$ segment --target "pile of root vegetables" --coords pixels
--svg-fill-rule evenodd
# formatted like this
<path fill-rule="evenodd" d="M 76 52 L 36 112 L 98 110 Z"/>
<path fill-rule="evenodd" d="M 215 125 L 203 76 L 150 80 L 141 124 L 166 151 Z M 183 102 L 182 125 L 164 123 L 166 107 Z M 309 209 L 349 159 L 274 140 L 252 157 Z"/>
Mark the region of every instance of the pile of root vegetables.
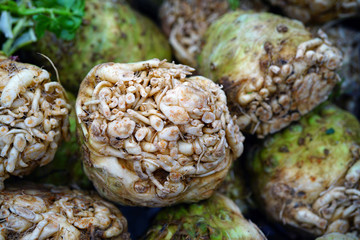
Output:
<path fill-rule="evenodd" d="M 360 238 L 360 39 L 360 2 L 353 0 L 292 1 L 288 0 L 127 0 L 68 0 L 50 1 L 0 0 L 0 143 L 0 239 L 74 239 L 186 239 L 293 240 L 308 239 L 327 240 L 334 239 L 355 240 Z"/>

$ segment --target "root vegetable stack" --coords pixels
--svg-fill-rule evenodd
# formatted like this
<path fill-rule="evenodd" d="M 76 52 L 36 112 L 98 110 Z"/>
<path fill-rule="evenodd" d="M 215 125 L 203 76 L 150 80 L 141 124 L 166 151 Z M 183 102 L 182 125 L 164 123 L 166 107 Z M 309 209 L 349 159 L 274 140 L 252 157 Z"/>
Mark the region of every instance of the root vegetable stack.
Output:
<path fill-rule="evenodd" d="M 157 19 L 168 38 L 168 42 L 156 25 L 132 9 L 124 0 L 51 1 L 45 0 L 2 0 L 0 6 L 0 39 L 4 56 L 0 53 L 0 239 L 130 239 L 125 218 L 116 207 L 92 193 L 42 184 L 71 184 L 72 189 L 81 189 L 89 179 L 102 197 L 120 205 L 144 207 L 164 207 L 143 239 L 277 239 L 289 233 L 287 240 L 294 240 L 291 234 L 320 239 L 360 239 L 360 124 L 355 117 L 333 105 L 321 104 L 340 96 L 351 100 L 342 105 L 356 113 L 359 68 L 357 37 L 359 31 L 341 28 L 345 22 L 354 22 L 356 18 L 331 23 L 327 20 L 355 14 L 359 3 L 353 0 L 334 1 L 330 0 L 271 0 L 267 1 L 229 0 L 146 0 L 161 7 Z M 135 217 L 128 213 L 133 239 L 144 233 L 150 215 L 146 208 L 138 208 Z M 27 180 L 41 182 L 42 186 L 3 184 L 11 175 L 22 177 L 29 174 Z M 21 59 L 36 65 L 20 63 L 11 55 L 27 44 L 27 52 L 20 53 Z M 74 116 L 69 116 L 71 109 L 66 91 L 76 93 Z M 244 159 L 237 159 L 243 154 L 245 138 L 242 133 L 247 133 L 247 147 L 256 147 Z M 324 24 L 324 29 L 315 31 L 301 22 Z M 244 210 L 245 216 L 258 223 L 265 235 L 251 222 L 245 220 L 236 204 Z M 289 16 L 302 19 L 295 20 L 267 12 L 281 10 Z M 142 9 L 147 8 L 145 1 L 133 1 L 129 3 Z M 176 58 L 182 65 L 172 62 L 170 44 Z M 285 226 L 282 234 L 270 229 Z M 71 140 L 60 149 L 62 139 Z M 58 81 L 50 81 L 52 70 Z M 158 15 L 149 8 L 148 15 Z"/>

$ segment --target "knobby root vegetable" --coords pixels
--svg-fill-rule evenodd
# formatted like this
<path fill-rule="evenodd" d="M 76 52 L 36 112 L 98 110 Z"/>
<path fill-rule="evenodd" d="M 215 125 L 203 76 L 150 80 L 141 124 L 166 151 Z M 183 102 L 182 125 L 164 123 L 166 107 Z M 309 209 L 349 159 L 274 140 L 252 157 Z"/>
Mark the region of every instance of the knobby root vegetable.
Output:
<path fill-rule="evenodd" d="M 83 191 L 73 190 L 63 187 L 54 187 L 50 185 L 45 186 L 24 184 L 20 186 L 13 186 L 0 193 L 0 217 L 1 221 L 0 226 L 0 240 L 11 239 L 36 239 L 40 240 L 51 239 L 59 239 L 73 240 L 90 239 L 129 240 L 131 236 L 127 232 L 127 222 L 118 209 L 112 204 L 103 200 L 97 195 L 93 193 L 90 194 Z"/>
<path fill-rule="evenodd" d="M 202 43 L 202 38 L 211 23 L 227 12 L 231 11 L 231 7 L 229 4 L 228 0 L 209 0 L 205 1 L 199 0 L 165 0 L 159 12 L 161 20 L 162 28 L 165 33 L 168 37 L 171 46 L 177 59 L 182 63 L 195 67 L 197 63 L 196 61 L 197 57 L 201 51 Z M 248 10 L 265 11 L 267 8 L 260 0 L 240 0 L 238 7 L 244 10 Z"/>
<path fill-rule="evenodd" d="M 341 65 L 342 57 L 341 52 L 336 48 L 332 46 L 323 32 L 319 32 L 319 37 L 314 38 L 301 22 L 282 17 L 269 13 L 256 13 L 241 11 L 227 13 L 211 25 L 204 37 L 204 46 L 199 58 L 199 73 L 214 80 L 223 86 L 228 98 L 230 111 L 238 116 L 237 122 L 242 130 L 262 138 L 268 134 L 276 132 L 289 125 L 292 121 L 299 120 L 300 116 L 306 114 L 319 104 L 326 100 L 335 85 L 340 80 L 336 71 Z"/>
<path fill-rule="evenodd" d="M 239 209 L 233 201 L 223 195 L 216 193 L 214 196 L 207 200 L 197 203 L 179 205 L 161 210 L 155 219 L 153 224 L 148 231 L 145 239 L 149 240 L 186 239 L 207 239 L 211 240 L 222 239 L 261 240 L 265 240 L 266 238 L 256 225 L 245 219 Z"/>
<path fill-rule="evenodd" d="M 240 156 L 243 150 L 243 137 L 237 125 L 235 125 L 226 105 L 226 97 L 221 88 L 210 80 L 200 76 L 187 77 L 194 70 L 190 67 L 153 59 L 148 61 L 127 64 L 115 63 L 105 63 L 94 67 L 81 84 L 76 104 L 76 112 L 79 125 L 79 134 L 82 139 L 84 156 L 84 167 L 88 175 L 101 195 L 113 201 L 126 205 L 157 206 L 166 206 L 181 202 L 193 202 L 210 197 L 226 175 L 234 159 Z"/>
<path fill-rule="evenodd" d="M 334 232 L 344 233 L 356 231 L 359 235 L 360 224 L 360 124 L 356 118 L 349 113 L 334 106 L 330 105 L 319 109 L 302 118 L 299 123 L 295 123 L 286 129 L 267 138 L 250 157 L 249 163 L 253 181 L 253 190 L 261 206 L 271 218 L 283 223 L 316 235 Z"/>
<path fill-rule="evenodd" d="M 51 82 L 49 73 L 45 70 L 33 65 L 16 62 L 9 59 L 3 58 L 0 62 L 0 167 L 0 190 L 4 189 L 4 180 L 10 177 L 10 175 L 22 176 L 31 173 L 36 167 L 45 165 L 52 161 L 56 151 L 62 139 L 68 137 L 69 125 L 68 116 L 70 109 L 63 87 L 57 82 Z"/>

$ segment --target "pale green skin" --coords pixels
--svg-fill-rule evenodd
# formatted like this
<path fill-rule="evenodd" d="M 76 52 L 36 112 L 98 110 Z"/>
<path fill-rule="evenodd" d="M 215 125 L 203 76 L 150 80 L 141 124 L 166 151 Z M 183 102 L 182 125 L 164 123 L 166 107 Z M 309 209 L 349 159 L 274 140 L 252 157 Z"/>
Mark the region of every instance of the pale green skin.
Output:
<path fill-rule="evenodd" d="M 360 145 L 360 125 L 356 118 L 351 114 L 332 105 L 329 105 L 305 116 L 297 123 L 292 124 L 286 129 L 267 138 L 256 151 L 251 163 L 251 169 L 254 174 L 253 178 L 256 182 L 254 189 L 261 191 L 270 183 L 279 181 L 290 182 L 290 184 L 299 185 L 299 189 L 307 193 L 303 198 L 310 202 L 318 197 L 319 193 L 326 189 L 337 180 L 338 176 L 342 176 L 353 163 L 353 156 L 350 149 L 353 144 Z"/>
<path fill-rule="evenodd" d="M 228 198 L 220 194 L 216 194 L 211 198 L 201 202 L 188 205 L 184 204 L 162 209 L 157 216 L 153 225 L 149 230 L 145 238 L 149 240 L 155 239 L 160 240 L 191 239 L 193 240 L 198 239 L 221 240 L 226 239 L 241 240 L 266 239 L 257 227 L 253 224 L 244 219 L 240 211 L 235 204 Z"/>
<path fill-rule="evenodd" d="M 296 54 L 297 48 L 300 43 L 310 40 L 312 37 L 301 22 L 279 16 L 269 13 L 256 13 L 240 11 L 236 11 L 226 14 L 212 24 L 205 34 L 204 40 L 205 44 L 198 60 L 199 68 L 199 73 L 219 83 L 224 85 L 224 89 L 227 90 L 228 97 L 230 101 L 236 101 L 237 97 L 237 92 L 241 87 L 242 82 L 249 80 L 253 77 L 266 74 L 269 66 L 273 63 L 278 64 L 281 62 L 292 60 Z M 273 47 L 271 59 L 263 47 L 266 42 L 271 43 Z M 286 25 L 288 32 L 280 32 L 276 29 L 279 24 Z"/>
<path fill-rule="evenodd" d="M 271 75 L 269 68 L 273 65 L 280 67 L 286 64 L 292 65 L 301 60 L 295 58 L 299 45 L 312 39 L 312 35 L 304 26 L 301 22 L 269 13 L 255 13 L 247 11 L 235 11 L 226 14 L 212 24 L 206 33 L 203 39 L 204 43 L 202 51 L 198 59 L 198 69 L 199 73 L 222 85 L 228 99 L 228 105 L 231 112 L 237 116 L 242 116 L 244 112 L 250 114 L 254 112 L 251 104 L 254 100 L 246 104 L 242 104 L 241 97 L 249 94 L 258 93 L 261 88 L 267 89 L 264 81 L 256 91 L 247 90 L 249 85 L 257 85 L 261 78 L 265 80 Z M 267 115 L 262 116 L 258 116 L 260 123 L 252 120 L 248 125 L 240 127 L 242 131 L 257 135 L 262 138 L 269 133 L 276 132 L 283 128 L 298 117 L 294 117 L 292 121 L 283 117 L 282 113 L 274 113 L 271 119 L 267 119 Z M 303 100 L 296 88 L 291 88 L 292 82 L 284 83 L 289 88 L 286 93 L 291 99 L 291 105 L 289 110 L 284 113 L 289 116 L 292 114 L 303 114 L 315 107 L 318 103 L 313 101 L 303 104 Z M 289 76 L 295 79 L 302 77 L 307 74 L 307 68 L 295 67 Z M 264 98 L 264 102 L 269 103 L 285 92 L 278 87 L 274 92 L 269 93 L 268 97 Z M 273 126 L 267 129 L 269 124 Z"/>
<path fill-rule="evenodd" d="M 327 234 L 323 236 L 317 238 L 314 240 L 356 240 L 359 239 L 354 236 L 348 235 L 347 235 L 339 233 L 329 233 L 331 234 Z"/>
<path fill-rule="evenodd" d="M 155 58 L 171 60 L 171 49 L 166 39 L 156 25 L 147 18 L 132 10 L 129 6 L 118 1 L 106 0 L 102 1 L 94 0 L 87 0 L 83 22 L 74 40 L 70 41 L 65 41 L 57 39 L 54 35 L 48 34 L 43 38 L 40 41 L 33 50 L 45 54 L 53 61 L 59 72 L 61 81 L 66 89 L 75 93 L 77 92 L 80 84 L 92 67 L 100 63 L 107 62 L 136 62 Z M 53 69 L 50 66 L 46 69 Z"/>
<path fill-rule="evenodd" d="M 360 146 L 360 124 L 354 116 L 347 112 L 333 105 L 324 106 L 319 108 L 305 116 L 297 123 L 291 125 L 282 131 L 266 138 L 249 158 L 249 168 L 251 172 L 252 180 L 252 189 L 256 196 L 260 207 L 264 208 L 268 215 L 279 221 L 279 212 L 286 203 L 286 207 L 283 213 L 283 218 L 292 220 L 292 216 L 289 212 L 297 205 L 306 205 L 310 206 L 320 197 L 320 193 L 326 190 L 331 186 L 343 186 L 345 182 L 344 177 L 349 168 L 353 165 L 358 157 L 352 155 L 351 148 L 354 146 Z"/>

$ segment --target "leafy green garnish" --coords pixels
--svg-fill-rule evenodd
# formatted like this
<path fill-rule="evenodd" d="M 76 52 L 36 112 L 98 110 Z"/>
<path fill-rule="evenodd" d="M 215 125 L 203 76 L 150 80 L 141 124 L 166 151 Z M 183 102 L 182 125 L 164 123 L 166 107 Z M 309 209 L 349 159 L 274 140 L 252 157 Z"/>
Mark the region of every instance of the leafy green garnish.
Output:
<path fill-rule="evenodd" d="M 26 45 L 36 41 L 44 35 L 46 31 L 52 32 L 59 38 L 66 40 L 70 40 L 74 38 L 77 30 L 80 26 L 84 15 L 85 4 L 85 0 L 10 0 L 0 0 L 0 9 L 1 13 L 0 18 L 0 30 L 4 35 L 6 39 L 2 46 L 2 51 L 8 56 L 12 55 L 16 50 Z"/>

